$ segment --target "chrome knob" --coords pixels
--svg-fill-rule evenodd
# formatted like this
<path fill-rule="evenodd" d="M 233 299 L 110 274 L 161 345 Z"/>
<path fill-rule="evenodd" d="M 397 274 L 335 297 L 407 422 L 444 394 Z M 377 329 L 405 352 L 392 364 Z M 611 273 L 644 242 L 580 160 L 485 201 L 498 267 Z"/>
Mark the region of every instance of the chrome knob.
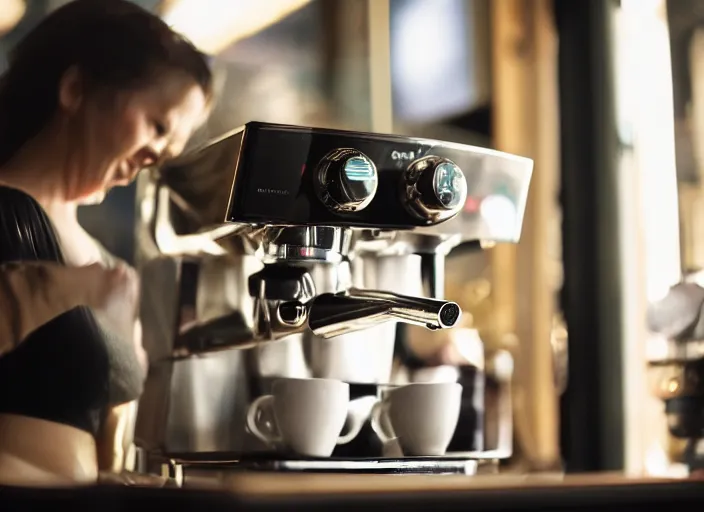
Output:
<path fill-rule="evenodd" d="M 463 207 L 467 198 L 467 182 L 462 170 L 455 163 L 448 159 L 436 156 L 427 156 L 413 161 L 403 174 L 402 185 L 402 200 L 407 210 L 416 217 L 430 224 L 436 224 L 454 217 Z"/>
<path fill-rule="evenodd" d="M 322 159 L 316 170 L 314 181 L 314 187 L 319 200 L 331 210 L 339 213 L 359 211 L 367 207 L 374 197 L 378 186 L 378 175 L 376 167 L 370 158 L 358 150 L 342 148 L 333 151 Z"/>

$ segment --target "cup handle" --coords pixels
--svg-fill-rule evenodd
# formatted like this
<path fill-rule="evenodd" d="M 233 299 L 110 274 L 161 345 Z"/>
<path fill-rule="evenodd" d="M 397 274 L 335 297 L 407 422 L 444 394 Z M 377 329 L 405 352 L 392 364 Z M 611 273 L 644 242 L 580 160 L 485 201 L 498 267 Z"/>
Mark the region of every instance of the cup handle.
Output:
<path fill-rule="evenodd" d="M 383 443 L 387 443 L 396 438 L 388 432 L 384 426 L 384 418 L 388 413 L 389 403 L 381 401 L 375 404 L 371 412 L 370 419 L 372 428 L 382 442 Z"/>
<path fill-rule="evenodd" d="M 266 444 L 272 445 L 281 441 L 280 435 L 271 431 L 266 433 L 260 429 L 258 416 L 261 411 L 266 409 L 273 410 L 273 395 L 263 395 L 254 400 L 247 411 L 247 426 L 254 436 Z"/>
<path fill-rule="evenodd" d="M 341 445 L 347 444 L 357 437 L 370 416 L 373 405 L 377 402 L 377 397 L 369 395 L 355 399 L 349 402 L 345 425 L 347 428 L 347 433 L 339 437 L 336 444 Z"/>
<path fill-rule="evenodd" d="M 357 437 L 362 428 L 364 424 L 364 419 L 357 416 L 348 414 L 348 431 L 345 435 L 340 435 L 336 443 L 338 445 L 342 445 L 347 444 Z"/>

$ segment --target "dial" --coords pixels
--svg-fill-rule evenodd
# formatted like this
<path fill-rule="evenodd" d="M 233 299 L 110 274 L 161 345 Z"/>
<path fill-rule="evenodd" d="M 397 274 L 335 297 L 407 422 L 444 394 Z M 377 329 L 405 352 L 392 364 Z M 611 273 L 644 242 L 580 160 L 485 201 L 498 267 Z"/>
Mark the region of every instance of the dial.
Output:
<path fill-rule="evenodd" d="M 340 213 L 359 211 L 367 207 L 374 197 L 378 186 L 378 175 L 376 167 L 372 160 L 360 151 L 353 149 L 342 148 L 333 151 L 324 157 L 318 166 L 314 181 L 314 187 L 319 199 L 332 211 Z"/>
<path fill-rule="evenodd" d="M 467 181 L 460 167 L 449 159 L 436 156 L 426 156 L 411 163 L 404 173 L 402 184 L 402 199 L 407 210 L 416 217 L 423 220 L 429 224 L 436 224 L 454 217 L 464 206 L 467 196 Z"/>

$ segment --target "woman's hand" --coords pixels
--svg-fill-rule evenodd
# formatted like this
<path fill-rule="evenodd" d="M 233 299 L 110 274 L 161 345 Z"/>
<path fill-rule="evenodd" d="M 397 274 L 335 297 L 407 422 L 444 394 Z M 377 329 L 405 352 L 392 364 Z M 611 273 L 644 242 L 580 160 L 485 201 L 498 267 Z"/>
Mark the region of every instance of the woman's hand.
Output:
<path fill-rule="evenodd" d="M 117 317 L 129 315 L 132 322 L 136 312 L 138 292 L 138 278 L 136 272 L 126 265 L 120 265 L 111 269 L 106 268 L 98 263 L 92 265 L 80 267 L 66 267 L 59 277 L 63 282 L 63 286 L 77 291 L 79 305 L 84 305 L 96 310 L 103 310 L 109 313 L 119 313 Z"/>
<path fill-rule="evenodd" d="M 147 375 L 149 364 L 148 354 L 147 353 L 143 346 L 142 339 L 142 326 L 141 322 L 138 318 L 134 324 L 134 334 L 133 343 L 137 358 L 143 370 L 145 375 Z"/>
<path fill-rule="evenodd" d="M 138 361 L 145 375 L 148 369 L 148 357 L 142 345 L 142 327 L 138 317 L 139 287 L 139 278 L 135 270 L 123 264 L 109 271 L 100 265 L 93 265 L 86 267 L 80 267 L 79 278 L 88 279 L 94 278 L 95 286 L 89 287 L 88 291 L 92 294 L 85 304 L 92 308 L 101 323 L 127 342 L 131 341 Z"/>
<path fill-rule="evenodd" d="M 87 295 L 85 304 L 91 308 L 100 322 L 121 338 L 127 341 L 131 340 L 134 345 L 134 349 L 142 367 L 146 372 L 146 359 L 141 341 L 141 325 L 138 318 L 139 281 L 137 273 L 130 267 L 123 264 L 113 269 L 105 269 L 100 264 L 76 268 L 75 278 L 93 283 L 86 288 Z"/>

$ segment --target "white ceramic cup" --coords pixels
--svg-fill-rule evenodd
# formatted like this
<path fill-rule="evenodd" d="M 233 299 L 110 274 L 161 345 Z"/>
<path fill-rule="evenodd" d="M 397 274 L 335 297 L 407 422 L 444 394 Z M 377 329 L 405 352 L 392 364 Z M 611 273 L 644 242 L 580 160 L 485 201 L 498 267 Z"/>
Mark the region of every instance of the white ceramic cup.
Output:
<path fill-rule="evenodd" d="M 348 384 L 337 380 L 327 379 L 297 379 L 285 378 L 274 381 L 271 394 L 259 397 L 250 405 L 247 416 L 247 425 L 252 434 L 266 444 L 272 446 L 284 445 L 300 455 L 315 457 L 330 457 L 336 445 L 348 443 L 357 436 L 364 422 L 351 413 Z M 258 419 L 263 415 L 274 417 L 274 424 L 267 427 Z M 344 435 L 340 435 L 346 423 L 348 423 L 348 432 Z"/>
<path fill-rule="evenodd" d="M 462 386 L 455 382 L 444 382 L 440 383 L 415 383 L 398 387 L 384 389 L 381 399 L 374 407 L 371 414 L 371 426 L 384 444 L 396 440 L 405 456 L 439 456 L 444 455 L 457 427 L 461 404 Z"/>

